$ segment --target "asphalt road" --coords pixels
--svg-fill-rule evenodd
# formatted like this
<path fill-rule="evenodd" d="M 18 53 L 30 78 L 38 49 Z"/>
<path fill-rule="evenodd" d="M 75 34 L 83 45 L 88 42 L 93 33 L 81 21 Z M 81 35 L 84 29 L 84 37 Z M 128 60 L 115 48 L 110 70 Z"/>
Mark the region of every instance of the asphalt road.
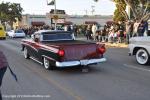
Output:
<path fill-rule="evenodd" d="M 53 71 L 44 70 L 43 66 L 37 63 L 32 60 L 25 60 L 21 51 L 20 39 L 8 39 L 6 40 L 0 40 L 0 48 L 5 54 L 12 69 L 16 74 L 18 78 L 18 82 L 15 82 L 8 69 L 4 78 L 2 88 L 1 88 L 4 100 L 150 100 L 150 70 L 149 66 L 144 66 L 138 65 L 133 57 L 128 57 L 128 48 L 108 48 L 105 57 L 107 58 L 107 62 L 96 65 L 90 67 L 89 72 L 83 73 L 80 68 L 57 69 Z"/>

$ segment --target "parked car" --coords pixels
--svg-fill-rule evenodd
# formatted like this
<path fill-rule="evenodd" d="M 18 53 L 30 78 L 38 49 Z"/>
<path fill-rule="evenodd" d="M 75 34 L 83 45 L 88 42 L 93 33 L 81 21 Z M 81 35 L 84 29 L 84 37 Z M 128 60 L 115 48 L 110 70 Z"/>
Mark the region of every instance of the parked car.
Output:
<path fill-rule="evenodd" d="M 23 30 L 19 29 L 17 30 L 13 30 L 7 31 L 7 35 L 12 38 L 17 37 L 25 37 L 25 34 Z"/>
<path fill-rule="evenodd" d="M 150 36 L 146 36 L 148 37 L 134 37 L 130 39 L 129 44 L 129 51 L 130 49 L 129 55 L 135 55 L 136 59 L 137 62 L 142 65 L 149 64 L 150 62 Z"/>
<path fill-rule="evenodd" d="M 3 26 L 1 24 L 0 26 L 0 39 L 6 39 L 6 34 Z"/>
<path fill-rule="evenodd" d="M 53 69 L 56 67 L 69 67 L 76 66 L 80 65 L 85 66 L 99 63 L 107 61 L 103 54 L 104 54 L 106 50 L 104 44 L 97 44 L 93 42 L 82 41 L 80 40 L 75 40 L 75 38 L 73 34 L 71 32 L 54 30 L 41 30 L 36 32 L 31 36 L 31 39 L 23 39 L 21 45 L 22 43 L 22 49 L 24 53 L 24 56 L 26 59 L 31 58 L 36 61 L 42 64 L 43 64 L 46 69 Z"/>

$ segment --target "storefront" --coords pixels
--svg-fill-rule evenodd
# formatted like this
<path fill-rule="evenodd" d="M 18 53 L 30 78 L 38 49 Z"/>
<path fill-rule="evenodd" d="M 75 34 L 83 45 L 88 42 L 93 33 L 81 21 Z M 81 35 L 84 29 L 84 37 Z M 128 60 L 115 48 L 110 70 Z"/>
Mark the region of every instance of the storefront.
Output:
<path fill-rule="evenodd" d="M 95 21 L 85 21 L 85 24 L 91 24 L 89 25 L 97 24 L 99 24 Z"/>
<path fill-rule="evenodd" d="M 41 26 L 45 25 L 45 22 L 31 22 L 31 25 L 34 26 Z"/>

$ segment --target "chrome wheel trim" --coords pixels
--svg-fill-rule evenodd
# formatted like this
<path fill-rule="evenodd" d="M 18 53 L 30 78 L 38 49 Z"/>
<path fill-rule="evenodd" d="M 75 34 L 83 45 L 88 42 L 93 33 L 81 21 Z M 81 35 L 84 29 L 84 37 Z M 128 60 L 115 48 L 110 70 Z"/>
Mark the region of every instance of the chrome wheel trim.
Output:
<path fill-rule="evenodd" d="M 24 48 L 24 58 L 28 58 L 28 53 L 26 48 Z"/>
<path fill-rule="evenodd" d="M 45 69 L 49 69 L 50 65 L 50 64 L 48 59 L 44 57 L 44 65 Z"/>
<path fill-rule="evenodd" d="M 136 59 L 138 63 L 143 65 L 147 63 L 149 58 L 148 53 L 145 51 L 147 50 L 141 49 L 137 51 L 136 55 Z"/>

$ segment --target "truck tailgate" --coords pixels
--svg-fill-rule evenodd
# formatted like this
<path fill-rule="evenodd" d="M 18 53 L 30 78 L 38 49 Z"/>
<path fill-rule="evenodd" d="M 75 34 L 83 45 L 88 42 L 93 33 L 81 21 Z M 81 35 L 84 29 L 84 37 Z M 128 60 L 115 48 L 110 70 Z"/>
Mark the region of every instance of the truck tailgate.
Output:
<path fill-rule="evenodd" d="M 97 51 L 97 46 L 98 45 L 94 44 L 90 43 L 92 44 L 81 44 L 67 45 L 63 46 L 63 50 L 65 51 L 65 55 L 63 60 L 65 61 L 70 60 L 77 60 L 90 59 L 99 58 L 99 55 Z"/>

